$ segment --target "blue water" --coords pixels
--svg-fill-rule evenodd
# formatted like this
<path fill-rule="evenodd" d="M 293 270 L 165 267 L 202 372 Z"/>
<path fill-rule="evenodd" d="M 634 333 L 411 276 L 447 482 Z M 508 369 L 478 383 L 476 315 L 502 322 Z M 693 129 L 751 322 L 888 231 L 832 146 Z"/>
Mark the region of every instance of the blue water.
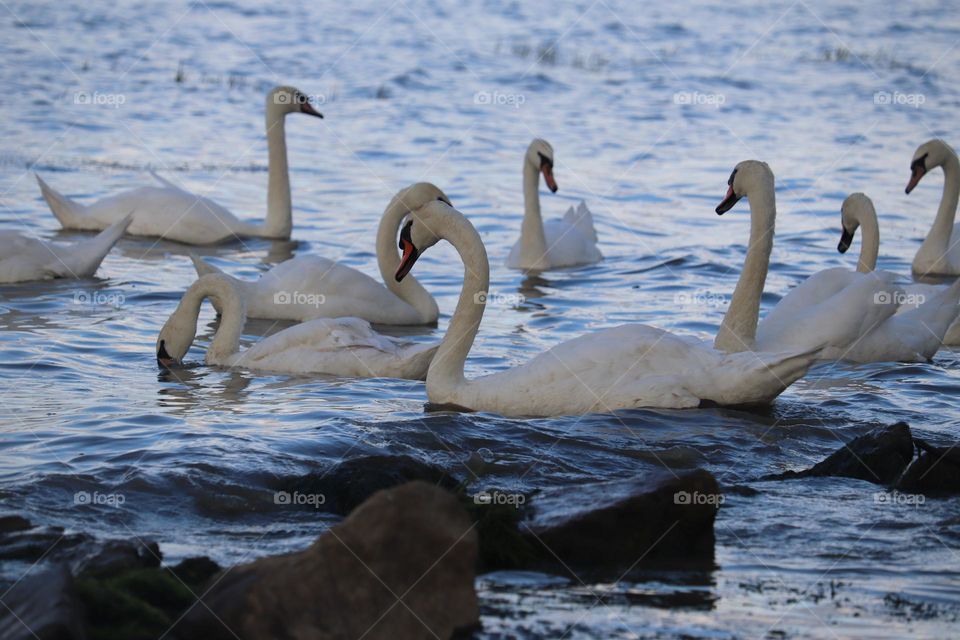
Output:
<path fill-rule="evenodd" d="M 903 193 L 914 148 L 933 136 L 957 143 L 956 108 L 960 100 L 960 22 L 953 2 L 714 2 L 643 4 L 620 1 L 335 3 L 177 2 L 7 2 L 0 6 L 0 226 L 69 241 L 83 234 L 62 232 L 39 195 L 31 170 L 82 202 L 150 182 L 152 168 L 252 219 L 265 212 L 266 168 L 262 97 L 272 85 L 293 84 L 314 97 L 326 120 L 290 116 L 287 126 L 295 212 L 294 242 L 245 241 L 199 252 L 230 272 L 250 278 L 292 254 L 319 253 L 377 275 L 372 241 L 380 214 L 395 190 L 420 179 L 438 183 L 481 231 L 493 263 L 491 292 L 526 300 L 490 307 L 468 365 L 469 375 L 502 370 L 588 330 L 634 321 L 708 337 L 716 331 L 741 266 L 749 229 L 745 204 L 720 219 L 714 213 L 734 164 L 749 157 L 766 160 L 777 175 L 779 219 L 765 307 L 817 269 L 856 262 L 837 254 L 840 202 L 852 191 L 873 197 L 882 222 L 881 267 L 904 274 L 936 211 L 942 178 L 932 173 L 910 197 Z M 506 420 L 495 416 L 425 413 L 423 383 L 256 375 L 201 366 L 216 317 L 205 307 L 188 369 L 158 373 L 153 351 L 157 333 L 194 275 L 185 247 L 149 239 L 123 239 L 93 279 L 0 287 L 0 491 L 4 511 L 106 537 L 153 537 L 171 560 L 200 552 L 230 564 L 307 545 L 332 519 L 272 505 L 275 482 L 367 453 L 407 454 L 444 466 L 476 483 L 531 491 L 581 482 L 635 476 L 656 467 L 711 469 L 725 487 L 747 483 L 762 492 L 753 498 L 730 493 L 717 518 L 717 568 L 696 576 L 658 574 L 599 584 L 519 572 L 480 578 L 486 637 L 840 637 L 950 637 L 960 621 L 960 500 L 929 500 L 921 506 L 875 504 L 873 485 L 849 480 L 807 480 L 778 484 L 750 482 L 762 473 L 805 467 L 876 424 L 902 420 L 930 439 L 956 437 L 960 420 L 960 357 L 943 349 L 929 365 L 820 365 L 765 411 L 642 411 L 545 420 Z M 606 260 L 597 266 L 527 278 L 502 266 L 521 224 L 521 155 L 534 135 L 554 144 L 559 193 L 541 195 L 546 215 L 557 215 L 583 198 L 593 210 Z M 452 249 L 441 245 L 422 258 L 417 274 L 438 299 L 443 314 L 438 328 L 411 331 L 425 339 L 441 337 L 458 294 L 463 272 Z M 121 506 L 75 505 L 81 491 L 124 496 Z M 876 104 L 876 92 L 924 97 L 923 104 Z M 245 330 L 249 342 L 286 325 L 255 320 Z M 97 97 L 99 104 L 77 104 L 77 92 Z M 6 565 L 7 578 L 28 569 Z"/>

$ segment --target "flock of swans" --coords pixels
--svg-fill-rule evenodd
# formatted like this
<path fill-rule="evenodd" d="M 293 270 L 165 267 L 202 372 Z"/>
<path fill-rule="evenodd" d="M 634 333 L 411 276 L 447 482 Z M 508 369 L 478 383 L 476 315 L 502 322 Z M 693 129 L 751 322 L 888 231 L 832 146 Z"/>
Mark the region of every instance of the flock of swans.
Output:
<path fill-rule="evenodd" d="M 747 197 L 751 220 L 749 246 L 733 296 L 713 344 L 646 325 L 631 324 L 598 331 L 564 342 L 510 370 L 468 380 L 463 368 L 481 324 L 490 270 L 486 249 L 477 230 L 440 189 L 429 183 L 416 183 L 398 192 L 384 210 L 376 236 L 376 255 L 383 284 L 359 271 L 321 256 L 301 255 L 273 267 L 254 282 L 238 279 L 193 256 L 197 277 L 160 331 L 156 345 L 157 362 L 167 367 L 181 363 L 195 339 L 201 304 L 209 299 L 221 317 L 205 356 L 207 364 L 265 372 L 424 379 L 430 403 L 509 416 L 554 416 L 640 407 L 687 408 L 708 404 L 733 405 L 769 403 L 820 359 L 864 362 L 929 360 L 943 344 L 960 344 L 960 278 L 953 285 L 903 284 L 899 274 L 876 270 L 880 229 L 872 201 L 860 192 L 847 197 L 842 206 L 840 252 L 847 252 L 859 228 L 863 239 L 856 269 L 832 268 L 817 272 L 792 290 L 761 321 L 760 305 L 773 246 L 776 211 L 774 175 L 766 163 L 750 160 L 739 163 L 729 178 L 727 195 L 715 210 L 722 215 Z M 84 206 L 58 193 L 37 176 L 42 194 L 64 229 L 100 231 L 94 238 L 64 248 L 10 231 L 0 232 L 0 283 L 15 283 L 41 279 L 90 276 L 122 235 L 151 236 L 193 245 L 208 245 L 242 237 L 291 238 L 292 207 L 284 129 L 285 116 L 295 112 L 323 118 L 297 88 L 277 87 L 266 96 L 269 169 L 266 219 L 262 222 L 243 221 L 212 200 L 186 191 L 154 174 L 161 186 L 140 187 Z M 519 238 L 506 259 L 507 267 L 535 271 L 589 264 L 602 260 L 592 216 L 584 202 L 557 220 L 543 221 L 539 196 L 540 177 L 555 193 L 554 150 L 545 140 L 534 139 L 525 153 L 523 167 L 524 214 Z M 932 140 L 918 147 L 911 164 L 909 194 L 928 171 L 941 166 L 946 180 L 936 220 L 912 263 L 915 275 L 960 276 L 960 238 L 954 224 L 960 190 L 958 155 L 944 141 Z M 411 273 L 419 257 L 442 239 L 454 246 L 464 264 L 463 288 L 445 336 L 439 344 L 415 344 L 377 333 L 369 324 L 434 325 L 440 313 L 436 301 Z M 299 322 L 242 350 L 240 340 L 247 317 Z M 278 304 L 278 295 L 294 290 L 323 296 L 323 305 L 287 299 Z"/>

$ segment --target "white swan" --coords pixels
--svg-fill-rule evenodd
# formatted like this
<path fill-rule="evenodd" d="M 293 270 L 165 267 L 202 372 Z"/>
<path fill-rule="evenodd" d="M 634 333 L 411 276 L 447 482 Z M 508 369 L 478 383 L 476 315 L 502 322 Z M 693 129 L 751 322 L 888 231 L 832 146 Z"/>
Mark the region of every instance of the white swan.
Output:
<path fill-rule="evenodd" d="M 398 192 L 385 209 L 378 230 L 376 244 L 378 266 L 386 287 L 367 275 L 353 268 L 319 256 L 304 255 L 293 258 L 277 265 L 252 282 L 235 279 L 195 256 L 191 256 L 199 277 L 208 273 L 219 273 L 233 279 L 246 304 L 248 317 L 302 321 L 320 317 L 355 317 L 379 324 L 411 325 L 436 323 L 439 313 L 435 300 L 414 277 L 398 283 L 392 275 L 398 256 L 396 240 L 401 223 L 408 213 L 435 199 L 451 202 L 440 189 L 430 183 L 416 183 Z"/>
<path fill-rule="evenodd" d="M 742 353 L 725 355 L 693 339 L 686 339 L 647 325 L 625 325 L 584 335 L 556 346 L 520 366 L 507 371 L 470 380 L 465 379 L 464 364 L 479 329 L 485 306 L 485 292 L 489 284 L 489 265 L 484 245 L 476 229 L 463 215 L 445 203 L 436 200 L 415 211 L 401 232 L 400 245 L 404 253 L 395 276 L 403 280 L 422 252 L 444 238 L 456 248 L 465 266 L 464 282 L 453 318 L 427 374 L 427 396 L 432 403 L 511 416 L 554 416 L 642 407 L 689 408 L 708 402 L 729 405 L 769 402 L 806 371 L 816 354 L 812 352 L 771 354 Z"/>
<path fill-rule="evenodd" d="M 597 238 L 592 215 L 582 201 L 575 210 L 572 206 L 562 218 L 542 222 L 539 194 L 539 176 L 541 172 L 549 189 L 555 193 L 558 187 L 553 176 L 554 155 L 551 145 L 542 139 L 533 139 L 524 155 L 523 174 L 523 188 L 525 212 L 521 228 L 521 236 L 510 251 L 507 261 L 508 268 L 538 271 L 593 263 L 603 259 L 597 245 Z"/>
<path fill-rule="evenodd" d="M 851 245 L 858 229 L 862 229 L 861 249 L 859 254 L 857 271 L 864 273 L 875 271 L 879 252 L 880 237 L 878 220 L 875 208 L 872 202 L 864 193 L 854 193 L 846 198 L 841 208 L 842 224 L 842 233 L 838 248 L 839 253 L 845 253 Z M 935 309 L 939 302 L 941 295 L 948 290 L 949 286 L 918 283 L 902 284 L 906 298 L 897 310 L 897 315 L 908 313 L 919 323 L 915 329 L 923 335 L 934 337 L 934 332 L 925 330 L 932 325 L 931 318 L 924 317 L 922 312 L 914 314 L 913 310 L 931 305 L 926 312 L 937 315 Z M 960 345 L 960 321 L 954 319 L 942 341 L 944 345 Z M 954 305 L 954 316 L 960 315 L 960 305 Z"/>
<path fill-rule="evenodd" d="M 71 245 L 61 245 L 50 243 L 12 231 L 0 231 L 0 283 L 5 284 L 56 278 L 79 278 L 92 276 L 131 222 L 132 215 L 128 214 L 91 239 L 83 240 Z"/>
<path fill-rule="evenodd" d="M 101 230 L 133 210 L 135 218 L 127 231 L 132 235 L 161 237 L 165 239 L 193 245 L 214 244 L 241 237 L 289 238 L 292 230 L 292 212 L 284 124 L 286 114 L 299 112 L 322 118 L 301 92 L 291 87 L 276 87 L 266 97 L 266 134 L 268 142 L 269 164 L 266 220 L 262 223 L 243 221 L 222 206 L 205 197 L 193 194 L 154 174 L 163 187 L 142 187 L 117 194 L 85 206 L 72 201 L 51 188 L 37 175 L 42 194 L 64 229 Z"/>
<path fill-rule="evenodd" d="M 915 274 L 922 276 L 935 275 L 960 275 L 960 225 L 954 225 L 960 191 L 960 162 L 955 151 L 944 140 L 932 139 L 918 147 L 911 163 L 911 176 L 905 190 L 908 195 L 929 171 L 936 167 L 942 167 L 944 176 L 943 191 L 935 220 L 914 259 L 912 267 Z"/>
<path fill-rule="evenodd" d="M 178 306 L 159 332 L 156 349 L 158 363 L 165 367 L 180 363 L 194 341 L 201 304 L 205 298 L 216 300 L 218 308 L 222 310 L 220 324 L 206 352 L 206 364 L 242 368 L 264 372 L 298 374 L 326 374 L 354 377 L 387 377 L 423 379 L 430 361 L 437 349 L 437 345 L 412 344 L 374 332 L 367 321 L 355 318 L 316 319 L 290 327 L 263 339 L 244 350 L 239 350 L 239 341 L 246 318 L 243 298 L 232 279 L 212 273 L 200 278 L 188 289 Z"/>
<path fill-rule="evenodd" d="M 802 349 L 825 345 L 819 357 L 825 360 L 846 360 L 855 362 L 896 361 L 926 361 L 935 353 L 951 319 L 946 299 L 942 301 L 946 311 L 937 316 L 939 336 L 929 341 L 929 332 L 907 334 L 907 329 L 915 326 L 909 316 L 894 317 L 900 302 L 905 299 L 904 291 L 893 283 L 895 275 L 881 272 L 861 273 L 842 268 L 826 269 L 815 274 L 793 289 L 758 324 L 760 299 L 762 295 L 773 244 L 776 210 L 773 173 L 764 162 L 746 161 L 738 164 L 731 175 L 727 194 L 716 210 L 721 215 L 732 208 L 741 197 L 748 196 L 751 213 L 750 242 L 744 268 L 715 341 L 715 348 L 729 352 L 748 350 L 781 352 L 786 349 Z M 952 294 L 955 305 L 960 287 Z"/>

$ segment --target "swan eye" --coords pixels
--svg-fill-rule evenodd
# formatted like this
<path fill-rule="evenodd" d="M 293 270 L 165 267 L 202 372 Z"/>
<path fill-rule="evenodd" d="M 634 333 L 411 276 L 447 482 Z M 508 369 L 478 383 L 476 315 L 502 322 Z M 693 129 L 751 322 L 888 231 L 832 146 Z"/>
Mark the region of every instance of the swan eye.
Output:
<path fill-rule="evenodd" d="M 398 247 L 400 250 L 404 250 L 407 244 L 413 245 L 411 235 L 413 223 L 412 219 L 406 223 L 401 232 Z"/>
<path fill-rule="evenodd" d="M 538 152 L 538 156 L 540 157 L 541 162 L 540 166 L 542 167 L 547 166 L 551 168 L 553 167 L 553 161 L 542 153 Z"/>
<path fill-rule="evenodd" d="M 928 154 L 926 153 L 919 158 L 918 158 L 912 162 L 910 167 L 911 171 L 915 170 L 919 168 L 925 172 L 926 171 L 925 162 L 927 158 Z"/>
<path fill-rule="evenodd" d="M 734 169 L 731 174 L 728 180 L 728 181 L 727 185 L 732 187 L 736 173 L 737 173 L 737 169 Z"/>

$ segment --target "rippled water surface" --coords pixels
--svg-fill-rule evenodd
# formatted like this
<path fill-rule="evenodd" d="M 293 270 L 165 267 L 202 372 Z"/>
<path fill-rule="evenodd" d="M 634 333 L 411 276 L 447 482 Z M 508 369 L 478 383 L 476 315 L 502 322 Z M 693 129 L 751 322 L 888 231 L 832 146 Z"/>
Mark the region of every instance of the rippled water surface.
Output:
<path fill-rule="evenodd" d="M 720 219 L 713 212 L 735 163 L 751 157 L 768 161 L 777 176 L 779 218 L 765 308 L 816 269 L 856 262 L 836 253 L 841 200 L 862 190 L 875 200 L 882 224 L 881 267 L 906 274 L 937 207 L 941 177 L 937 171 L 908 198 L 903 193 L 914 148 L 934 135 L 958 143 L 960 21 L 951 2 L 636 3 L 608 0 L 557 3 L 408 1 L 332 3 L 182 2 L 95 3 L 68 1 L 52 3 L 10 1 L 0 8 L 0 227 L 67 241 L 84 235 L 62 231 L 40 197 L 31 170 L 81 202 L 151 182 L 151 168 L 249 218 L 264 215 L 267 173 L 262 97 L 273 84 L 291 84 L 316 97 L 327 119 L 287 118 L 295 223 L 293 243 L 247 241 L 199 251 L 227 271 L 251 278 L 284 258 L 309 252 L 337 258 L 376 277 L 373 237 L 382 208 L 397 189 L 419 179 L 439 184 L 481 231 L 492 260 L 491 304 L 468 365 L 470 375 L 503 370 L 584 331 L 635 321 L 708 337 L 716 331 L 743 261 L 749 225 L 746 204 Z M 960 622 L 960 501 L 928 500 L 922 507 L 874 503 L 875 486 L 847 479 L 754 483 L 761 473 L 806 467 L 875 424 L 903 420 L 932 441 L 956 435 L 960 416 L 958 352 L 943 349 L 930 364 L 819 365 L 765 411 L 641 411 L 545 420 L 509 420 L 482 414 L 425 413 L 423 383 L 256 375 L 201 366 L 216 318 L 205 306 L 189 369 L 158 373 L 153 350 L 157 332 L 194 276 L 186 247 L 149 239 L 123 239 L 93 279 L 0 287 L 0 473 L 4 510 L 98 535 L 155 537 L 170 559 L 203 552 L 226 564 L 304 546 L 318 534 L 317 515 L 273 507 L 269 491 L 278 479 L 326 468 L 343 459 L 374 452 L 413 455 L 485 484 L 530 491 L 588 481 L 636 476 L 658 466 L 710 469 L 727 488 L 747 484 L 761 492 L 731 491 L 718 515 L 716 570 L 693 574 L 638 574 L 613 585 L 515 572 L 481 577 L 485 633 L 580 637 L 950 637 Z M 552 141 L 560 192 L 541 196 L 547 216 L 585 199 L 595 214 L 605 261 L 592 267 L 525 277 L 502 266 L 521 224 L 521 154 L 534 135 Z M 438 328 L 401 331 L 425 340 L 443 335 L 463 274 L 453 249 L 441 245 L 422 258 L 417 275 L 436 296 L 443 314 Z M 121 507 L 73 505 L 77 491 L 123 494 Z M 255 320 L 245 330 L 250 342 L 285 325 Z M 924 98 L 883 104 L 876 93 Z M 77 92 L 100 97 L 101 104 L 77 104 Z"/>

